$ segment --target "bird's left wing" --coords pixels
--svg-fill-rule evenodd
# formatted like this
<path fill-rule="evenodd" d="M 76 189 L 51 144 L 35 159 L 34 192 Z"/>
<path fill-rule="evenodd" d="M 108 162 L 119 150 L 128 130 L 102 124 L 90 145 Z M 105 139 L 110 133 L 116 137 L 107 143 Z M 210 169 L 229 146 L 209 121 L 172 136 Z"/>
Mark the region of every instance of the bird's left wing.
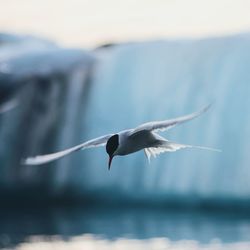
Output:
<path fill-rule="evenodd" d="M 72 153 L 76 151 L 81 150 L 88 148 L 96 147 L 100 146 L 104 146 L 108 140 L 113 134 L 109 134 L 109 135 L 102 136 L 88 141 L 78 145 L 65 150 L 50 154 L 34 156 L 35 157 L 29 157 L 25 159 L 24 159 L 20 162 L 24 165 L 38 165 L 43 164 L 56 160 Z"/>
<path fill-rule="evenodd" d="M 186 122 L 195 118 L 199 116 L 205 112 L 210 108 L 211 104 L 198 111 L 188 115 L 172 119 L 161 121 L 156 121 L 145 123 L 139 126 L 132 130 L 131 129 L 130 135 L 133 136 L 133 135 L 138 133 L 139 132 L 147 130 L 148 131 L 162 131 L 167 130 L 179 124 Z"/>

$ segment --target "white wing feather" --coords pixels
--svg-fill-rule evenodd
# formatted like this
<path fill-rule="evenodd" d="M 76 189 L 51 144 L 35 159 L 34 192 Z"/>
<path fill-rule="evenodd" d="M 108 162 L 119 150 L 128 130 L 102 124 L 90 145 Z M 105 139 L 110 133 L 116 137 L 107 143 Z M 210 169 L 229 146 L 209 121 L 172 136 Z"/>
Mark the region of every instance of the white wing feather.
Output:
<path fill-rule="evenodd" d="M 38 165 L 50 162 L 56 160 L 72 153 L 76 151 L 94 147 L 103 146 L 105 145 L 107 141 L 113 134 L 109 134 L 109 135 L 102 136 L 88 141 L 76 146 L 70 148 L 65 150 L 50 154 L 44 155 L 40 155 L 33 157 L 29 157 L 25 159 L 24 159 L 20 162 L 25 165 Z"/>
<path fill-rule="evenodd" d="M 178 118 L 161 121 L 156 121 L 145 123 L 139 126 L 138 127 L 131 131 L 131 135 L 132 135 L 139 132 L 144 130 L 153 131 L 163 131 L 171 128 L 179 124 L 186 122 L 195 118 L 199 116 L 205 112 L 210 108 L 211 104 L 201 110 L 197 112 L 184 116 Z"/>

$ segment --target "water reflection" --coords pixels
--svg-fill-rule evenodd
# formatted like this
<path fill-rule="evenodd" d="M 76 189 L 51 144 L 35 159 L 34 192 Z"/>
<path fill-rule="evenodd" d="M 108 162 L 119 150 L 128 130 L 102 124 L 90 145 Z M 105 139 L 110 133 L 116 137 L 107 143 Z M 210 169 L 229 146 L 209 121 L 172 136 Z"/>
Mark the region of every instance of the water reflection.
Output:
<path fill-rule="evenodd" d="M 144 248 L 144 244 L 159 244 L 163 247 L 169 246 L 176 250 L 179 245 L 183 247 L 190 245 L 190 248 L 184 249 L 202 249 L 201 246 L 222 247 L 228 249 L 236 244 L 240 244 L 240 247 L 250 246 L 250 216 L 244 214 L 201 211 L 171 211 L 164 209 L 119 208 L 100 208 L 92 207 L 86 208 L 78 207 L 59 209 L 55 208 L 45 209 L 23 209 L 16 211 L 1 211 L 0 223 L 0 235 L 1 247 L 14 247 L 25 249 L 29 246 L 35 247 L 41 244 L 46 244 L 54 248 L 59 247 L 65 240 L 65 247 L 71 248 L 76 241 L 83 247 L 86 242 L 90 242 L 96 247 L 101 242 L 105 242 L 104 246 L 108 246 L 128 244 L 132 247 L 139 244 L 137 249 Z M 152 247 L 148 249 L 160 249 Z"/>
<path fill-rule="evenodd" d="M 94 250 L 98 249 L 103 250 L 162 250 L 226 250 L 249 250 L 250 244 L 249 242 L 223 243 L 219 241 L 215 241 L 207 244 L 202 244 L 196 241 L 184 240 L 180 240 L 176 242 L 171 241 L 166 238 L 157 238 L 142 240 L 138 239 L 134 239 L 122 238 L 111 241 L 106 239 L 98 238 L 92 235 L 88 235 L 80 237 L 75 237 L 67 242 L 63 241 L 59 238 L 55 238 L 50 241 L 40 238 L 33 238 L 27 243 L 23 243 L 16 249 L 21 250 L 51 249 L 55 250 L 56 249 L 65 250 L 71 249 L 77 250 L 83 249 Z"/>

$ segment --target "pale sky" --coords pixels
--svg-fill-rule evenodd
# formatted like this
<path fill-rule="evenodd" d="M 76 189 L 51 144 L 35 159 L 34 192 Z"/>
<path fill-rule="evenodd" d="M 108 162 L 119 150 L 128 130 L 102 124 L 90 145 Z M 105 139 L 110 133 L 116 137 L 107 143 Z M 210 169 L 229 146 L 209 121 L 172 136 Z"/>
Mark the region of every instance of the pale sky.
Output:
<path fill-rule="evenodd" d="M 57 41 L 61 44 L 69 46 L 92 47 L 108 42 L 132 41 L 168 38 L 217 36 L 250 31 L 250 0 L 0 0 L 0 32 L 14 32 L 37 35 Z"/>

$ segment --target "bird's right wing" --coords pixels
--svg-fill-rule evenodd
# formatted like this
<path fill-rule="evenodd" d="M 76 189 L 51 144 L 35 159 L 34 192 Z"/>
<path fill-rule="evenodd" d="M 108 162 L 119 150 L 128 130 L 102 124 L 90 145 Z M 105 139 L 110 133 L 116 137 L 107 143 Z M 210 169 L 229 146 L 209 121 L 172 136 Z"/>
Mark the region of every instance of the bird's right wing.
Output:
<path fill-rule="evenodd" d="M 88 148 L 96 147 L 100 146 L 104 146 L 108 140 L 113 134 L 109 134 L 109 135 L 102 136 L 88 141 L 76 146 L 70 148 L 65 150 L 50 154 L 34 156 L 35 157 L 29 157 L 21 161 L 21 164 L 26 165 L 38 165 L 43 164 L 56 160 L 72 153 L 76 151 L 81 150 Z"/>
<path fill-rule="evenodd" d="M 195 118 L 199 116 L 210 108 L 211 104 L 198 111 L 188 115 L 172 119 L 161 121 L 156 121 L 145 123 L 139 126 L 132 130 L 131 129 L 130 135 L 132 136 L 142 131 L 162 131 L 167 130 L 179 124 L 186 122 Z"/>

